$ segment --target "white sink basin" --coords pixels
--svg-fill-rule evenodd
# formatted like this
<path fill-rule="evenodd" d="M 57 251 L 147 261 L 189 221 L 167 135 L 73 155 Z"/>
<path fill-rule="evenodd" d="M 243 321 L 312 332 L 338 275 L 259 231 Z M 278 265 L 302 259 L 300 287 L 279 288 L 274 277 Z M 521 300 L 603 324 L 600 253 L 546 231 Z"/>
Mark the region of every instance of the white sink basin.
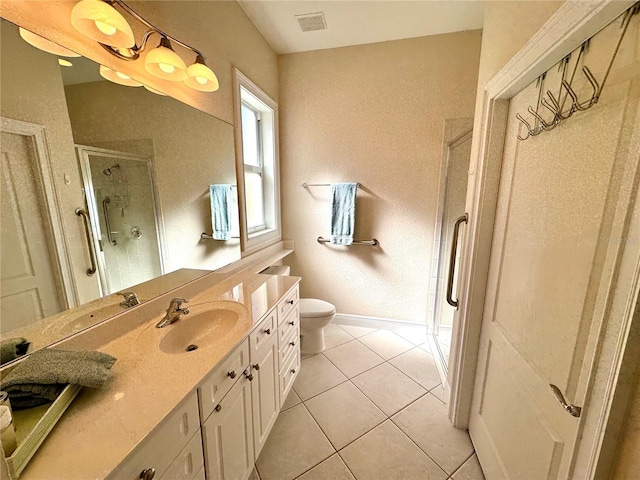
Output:
<path fill-rule="evenodd" d="M 238 323 L 247 319 L 249 314 L 247 308 L 241 303 L 230 301 L 216 301 L 189 306 L 190 313 L 184 316 L 176 322 L 165 327 L 167 333 L 162 336 L 159 346 L 163 352 L 171 354 L 184 353 L 211 346 L 224 340 L 233 330 Z"/>

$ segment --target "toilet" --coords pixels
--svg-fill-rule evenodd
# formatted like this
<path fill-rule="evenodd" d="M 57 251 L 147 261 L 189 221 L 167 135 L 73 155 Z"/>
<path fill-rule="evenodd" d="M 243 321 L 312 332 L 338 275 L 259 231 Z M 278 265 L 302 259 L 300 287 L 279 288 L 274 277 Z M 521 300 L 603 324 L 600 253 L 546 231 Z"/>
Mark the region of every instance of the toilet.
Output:
<path fill-rule="evenodd" d="M 315 354 L 320 353 L 325 349 L 324 334 L 324 328 L 332 322 L 336 312 L 334 305 L 328 302 L 322 300 L 309 298 L 301 298 L 299 302 L 300 320 L 301 354 Z M 275 275 L 290 275 L 290 268 L 287 266 L 271 266 L 260 273 Z"/>
<path fill-rule="evenodd" d="M 335 307 L 330 303 L 322 300 L 309 298 L 301 298 L 299 302 L 300 314 L 301 354 L 315 354 L 320 353 L 325 349 L 324 334 L 324 328 L 332 322 L 336 312 Z"/>

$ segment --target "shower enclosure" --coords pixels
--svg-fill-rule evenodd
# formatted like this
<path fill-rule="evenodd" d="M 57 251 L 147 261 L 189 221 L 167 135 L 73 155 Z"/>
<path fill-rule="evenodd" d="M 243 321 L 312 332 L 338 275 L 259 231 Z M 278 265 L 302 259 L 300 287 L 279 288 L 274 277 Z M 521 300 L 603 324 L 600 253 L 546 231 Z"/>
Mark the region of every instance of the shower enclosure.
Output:
<path fill-rule="evenodd" d="M 447 303 L 447 288 L 449 279 L 450 253 L 452 249 L 454 238 L 453 227 L 457 219 L 464 215 L 471 149 L 472 131 L 469 130 L 448 142 L 446 154 L 446 170 L 444 182 L 444 191 L 441 201 L 441 213 L 436 234 L 440 241 L 436 243 L 435 252 L 437 263 L 436 271 L 432 279 L 436 284 L 431 330 L 433 337 L 432 347 L 434 351 L 440 358 L 445 373 L 448 362 L 455 308 Z M 457 285 L 457 273 L 459 269 L 455 269 L 452 281 L 453 286 Z M 464 226 L 456 242 L 461 245 L 464 232 Z M 459 265 L 460 247 L 454 264 Z M 454 287 L 453 296 L 457 298 Z"/>
<path fill-rule="evenodd" d="M 156 202 L 155 183 L 153 178 L 150 159 L 127 153 L 98 148 L 76 145 L 76 149 L 84 184 L 87 205 L 90 216 L 94 247 L 96 253 L 102 296 L 123 290 L 156 277 L 164 273 L 163 268 L 161 250 L 160 219 Z"/>

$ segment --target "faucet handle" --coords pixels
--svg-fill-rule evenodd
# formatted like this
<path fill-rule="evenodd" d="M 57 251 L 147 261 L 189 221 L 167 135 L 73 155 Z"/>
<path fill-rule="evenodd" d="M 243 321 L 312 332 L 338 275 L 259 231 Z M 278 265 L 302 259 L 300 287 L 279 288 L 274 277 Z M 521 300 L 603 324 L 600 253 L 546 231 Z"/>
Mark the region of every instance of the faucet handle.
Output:
<path fill-rule="evenodd" d="M 188 303 L 189 301 L 188 299 L 180 297 L 176 297 L 171 300 L 170 303 L 169 309 L 173 309 L 176 310 L 180 309 L 183 303 Z"/>
<path fill-rule="evenodd" d="M 125 308 L 129 308 L 140 304 L 140 300 L 135 292 L 119 292 L 118 294 L 123 296 L 124 297 L 124 301 L 120 303 L 120 307 L 121 306 Z"/>

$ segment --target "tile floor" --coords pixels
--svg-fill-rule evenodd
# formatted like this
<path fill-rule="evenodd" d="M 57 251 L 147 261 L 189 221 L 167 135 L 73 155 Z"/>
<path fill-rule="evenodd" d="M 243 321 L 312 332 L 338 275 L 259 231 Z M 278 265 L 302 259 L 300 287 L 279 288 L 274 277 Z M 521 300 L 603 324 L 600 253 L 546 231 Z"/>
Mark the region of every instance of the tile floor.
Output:
<path fill-rule="evenodd" d="M 250 480 L 485 480 L 467 433 L 453 428 L 449 422 L 440 379 L 423 328 L 405 327 L 393 331 L 332 324 L 325 331 L 326 351 L 303 359 L 300 373 L 252 473 Z"/>

